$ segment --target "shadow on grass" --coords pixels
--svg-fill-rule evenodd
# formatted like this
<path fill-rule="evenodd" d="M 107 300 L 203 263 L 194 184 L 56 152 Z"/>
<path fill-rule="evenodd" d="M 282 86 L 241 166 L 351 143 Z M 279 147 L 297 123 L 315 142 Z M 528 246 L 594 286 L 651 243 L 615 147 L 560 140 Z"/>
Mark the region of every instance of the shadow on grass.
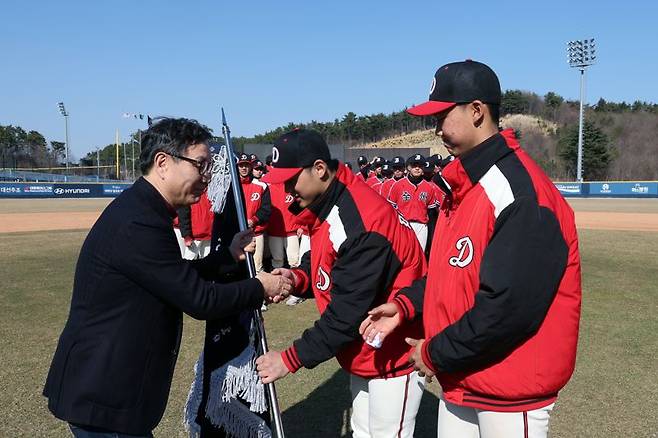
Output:
<path fill-rule="evenodd" d="M 348 438 L 352 436 L 349 426 L 351 411 L 351 396 L 349 388 L 349 375 L 342 370 L 338 370 L 326 381 L 310 393 L 305 399 L 282 412 L 282 419 L 286 435 L 292 437 L 307 438 L 330 437 Z M 415 433 L 415 437 L 430 437 L 436 435 L 436 409 L 438 402 L 437 396 L 425 390 L 417 417 Z"/>

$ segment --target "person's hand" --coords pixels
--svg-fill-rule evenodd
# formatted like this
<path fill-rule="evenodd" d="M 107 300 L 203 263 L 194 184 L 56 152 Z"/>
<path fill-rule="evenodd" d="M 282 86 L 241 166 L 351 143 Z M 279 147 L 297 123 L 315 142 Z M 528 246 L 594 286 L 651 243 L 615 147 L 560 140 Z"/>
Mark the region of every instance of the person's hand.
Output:
<path fill-rule="evenodd" d="M 248 220 L 247 222 L 248 228 L 253 229 L 254 227 L 254 222 L 252 220 Z"/>
<path fill-rule="evenodd" d="M 184 237 L 184 244 L 186 247 L 190 247 L 193 244 L 194 240 L 191 236 L 188 236 Z"/>
<path fill-rule="evenodd" d="M 276 268 L 270 273 L 273 275 L 279 275 L 291 281 L 292 287 L 291 294 L 295 291 L 296 283 L 296 278 L 290 269 L 282 268 Z M 279 295 L 273 298 L 271 302 L 278 303 L 288 298 L 288 296 Z"/>
<path fill-rule="evenodd" d="M 301 238 L 304 233 L 304 229 L 302 228 L 298 228 L 296 232 L 297 237 L 300 238 Z"/>
<path fill-rule="evenodd" d="M 229 250 L 231 254 L 236 261 L 242 261 L 246 259 L 246 252 L 254 253 L 256 244 L 255 241 L 255 236 L 252 229 L 246 229 L 235 234 L 229 247 Z"/>
<path fill-rule="evenodd" d="M 256 363 L 258 374 L 264 384 L 268 384 L 286 376 L 290 372 L 283 361 L 280 352 L 271 350 L 256 359 Z"/>
<path fill-rule="evenodd" d="M 414 347 L 414 349 L 409 357 L 409 362 L 413 365 L 414 369 L 418 371 L 419 376 L 426 377 L 426 381 L 431 381 L 431 379 L 435 374 L 431 369 L 426 366 L 422 359 L 422 349 L 425 339 L 420 339 L 420 340 L 409 338 L 405 338 L 405 342 L 410 345 Z"/>
<path fill-rule="evenodd" d="M 267 302 L 273 302 L 277 303 L 289 297 L 294 289 L 292 280 L 282 275 L 274 275 L 264 272 L 259 272 L 256 277 L 262 283 L 265 293 L 265 298 Z"/>
<path fill-rule="evenodd" d="M 380 344 L 394 329 L 400 325 L 401 320 L 397 306 L 393 303 L 385 303 L 369 311 L 367 316 L 361 324 L 359 328 L 359 332 L 366 343 L 373 345 L 373 342 L 377 337 Z"/>

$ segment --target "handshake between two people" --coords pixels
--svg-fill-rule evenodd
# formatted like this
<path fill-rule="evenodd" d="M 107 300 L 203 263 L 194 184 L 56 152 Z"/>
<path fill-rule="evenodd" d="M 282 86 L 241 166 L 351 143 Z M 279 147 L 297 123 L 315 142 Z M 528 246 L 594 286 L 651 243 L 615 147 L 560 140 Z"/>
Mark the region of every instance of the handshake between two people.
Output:
<path fill-rule="evenodd" d="M 262 272 L 258 273 L 256 277 L 262 284 L 264 291 L 264 298 L 267 303 L 278 303 L 285 300 L 294 292 L 295 286 L 295 276 L 289 269 L 277 268 L 270 273 Z M 255 233 L 249 228 L 235 234 L 229 249 L 233 257 L 237 261 L 245 261 L 247 253 L 254 253 L 256 245 Z"/>

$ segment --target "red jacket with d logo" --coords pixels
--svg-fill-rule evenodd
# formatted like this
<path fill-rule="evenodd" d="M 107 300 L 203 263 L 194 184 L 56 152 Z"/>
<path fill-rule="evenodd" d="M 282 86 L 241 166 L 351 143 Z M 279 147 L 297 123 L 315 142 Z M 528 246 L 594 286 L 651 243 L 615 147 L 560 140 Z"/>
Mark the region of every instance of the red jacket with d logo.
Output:
<path fill-rule="evenodd" d="M 396 300 L 407 319 L 421 312 L 426 335 L 423 353 L 424 362 L 435 369 L 446 400 L 455 404 L 496 411 L 526 411 L 546 406 L 555 401 L 559 390 L 567 383 L 574 369 L 578 334 L 581 297 L 580 259 L 573 211 L 549 179 L 531 158 L 520 148 L 510 129 L 495 135 L 451 163 L 444 169 L 443 176 L 452 190 L 442 205 L 433 240 L 426 285 L 421 281 L 400 293 Z"/>
<path fill-rule="evenodd" d="M 321 316 L 312 328 L 307 329 L 281 357 L 292 372 L 302 367 L 311 368 L 335 356 L 343 368 L 353 374 L 367 378 L 406 375 L 414 370 L 408 362 L 410 347 L 403 338 L 423 336 L 420 321 L 406 325 L 403 329 L 391 334 L 385 339 L 381 348 L 377 349 L 365 344 L 358 332 L 359 326 L 370 309 L 393 298 L 402 287 L 408 286 L 426 273 L 426 264 L 423 252 L 409 224 L 389 203 L 343 166 L 339 165 L 337 176 L 323 196 L 296 216 L 299 223 L 310 225 L 311 250 L 304 255 L 300 267 L 293 270 L 297 278 L 297 293 L 315 297 Z"/>

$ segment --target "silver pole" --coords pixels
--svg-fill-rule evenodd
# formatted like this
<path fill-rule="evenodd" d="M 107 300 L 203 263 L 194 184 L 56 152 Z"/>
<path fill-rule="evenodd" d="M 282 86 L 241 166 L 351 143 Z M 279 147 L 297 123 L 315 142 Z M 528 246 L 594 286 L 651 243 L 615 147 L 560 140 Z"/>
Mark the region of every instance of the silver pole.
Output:
<path fill-rule="evenodd" d="M 69 171 L 69 143 L 68 122 L 68 113 L 65 113 L 64 117 L 65 119 L 65 140 L 66 144 L 65 151 L 65 158 L 66 174 L 64 180 L 66 182 L 68 177 Z"/>
<path fill-rule="evenodd" d="M 98 147 L 96 151 L 97 153 L 97 182 L 99 182 L 100 174 L 100 164 L 99 153 L 99 149 Z"/>
<path fill-rule="evenodd" d="M 584 67 L 580 69 L 581 74 L 580 87 L 580 98 L 579 121 L 578 143 L 577 158 L 577 182 L 583 182 L 582 172 L 583 156 L 583 133 L 584 111 L 584 91 L 585 71 Z"/>
<path fill-rule="evenodd" d="M 131 154 L 132 160 L 131 158 L 132 170 L 132 179 L 134 182 L 135 178 L 135 164 L 134 149 L 135 139 L 133 138 L 131 142 Z"/>
<path fill-rule="evenodd" d="M 234 153 L 231 141 L 230 130 L 226 120 L 223 108 L 222 109 L 222 129 L 227 149 L 231 179 L 231 185 L 236 207 L 236 212 L 238 219 L 240 231 L 248 229 L 244 204 L 240 188 L 239 181 L 240 181 L 234 157 Z M 269 383 L 266 385 L 274 431 L 277 438 L 284 438 L 284 433 L 281 415 L 274 383 Z M 254 309 L 254 316 L 256 323 L 259 337 L 260 347 L 263 354 L 267 352 L 268 348 L 263 318 L 260 308 Z M 250 278 L 256 278 L 256 271 L 254 261 L 251 253 L 246 253 L 246 260 Z"/>
<path fill-rule="evenodd" d="M 126 175 L 128 174 L 127 161 L 127 151 L 126 149 L 127 147 L 125 143 L 123 143 L 124 155 L 124 166 L 125 172 L 124 170 L 124 175 Z"/>
<path fill-rule="evenodd" d="M 68 123 L 68 114 L 66 114 L 64 118 L 65 118 L 65 137 L 66 145 L 65 152 L 66 158 L 65 156 L 66 164 L 66 168 L 68 172 L 69 166 L 69 144 Z"/>

